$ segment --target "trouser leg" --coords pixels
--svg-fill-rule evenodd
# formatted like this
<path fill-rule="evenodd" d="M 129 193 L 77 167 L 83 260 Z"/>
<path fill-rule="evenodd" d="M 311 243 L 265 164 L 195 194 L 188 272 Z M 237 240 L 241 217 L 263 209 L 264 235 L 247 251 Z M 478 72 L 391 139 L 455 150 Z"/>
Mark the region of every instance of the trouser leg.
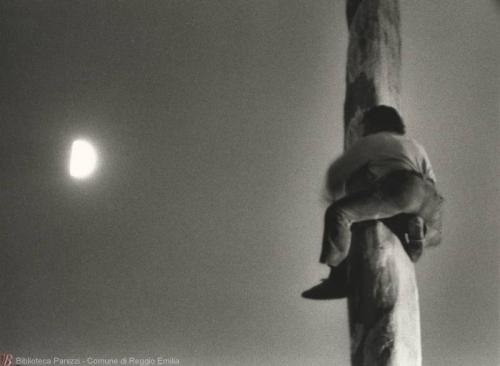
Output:
<path fill-rule="evenodd" d="M 434 184 L 429 181 L 424 181 L 424 195 L 423 202 L 418 212 L 411 214 L 400 214 L 383 220 L 384 224 L 399 238 L 403 245 L 409 241 L 421 238 L 424 246 L 426 247 L 438 245 L 441 240 L 442 226 L 443 206 L 444 200 L 437 190 Z M 423 231 L 416 234 L 415 230 L 417 230 L 415 223 L 419 220 L 423 220 Z"/>
<path fill-rule="evenodd" d="M 420 177 L 403 172 L 402 174 L 390 174 L 372 189 L 350 195 L 330 205 L 325 214 L 325 229 L 323 237 L 323 249 L 320 261 L 333 266 L 339 265 L 346 257 L 349 251 L 351 242 L 351 225 L 357 222 L 383 219 L 403 213 L 415 213 L 419 211 L 426 194 L 426 190 Z"/>

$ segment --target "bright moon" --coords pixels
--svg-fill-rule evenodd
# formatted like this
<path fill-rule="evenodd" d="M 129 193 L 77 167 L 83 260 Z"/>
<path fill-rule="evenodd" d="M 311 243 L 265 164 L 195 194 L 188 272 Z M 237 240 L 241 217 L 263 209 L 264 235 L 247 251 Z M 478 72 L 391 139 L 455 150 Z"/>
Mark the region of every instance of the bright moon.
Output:
<path fill-rule="evenodd" d="M 72 145 L 71 150 L 69 169 L 70 174 L 73 178 L 80 179 L 86 178 L 92 175 L 95 170 L 97 163 L 97 154 L 95 148 L 88 142 L 84 140 L 75 140 Z"/>

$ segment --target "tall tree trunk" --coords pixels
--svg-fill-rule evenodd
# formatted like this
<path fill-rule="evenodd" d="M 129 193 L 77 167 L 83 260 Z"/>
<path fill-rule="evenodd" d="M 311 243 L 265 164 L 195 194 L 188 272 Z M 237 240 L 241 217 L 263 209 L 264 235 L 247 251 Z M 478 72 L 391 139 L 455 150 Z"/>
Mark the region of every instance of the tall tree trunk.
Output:
<path fill-rule="evenodd" d="M 381 223 L 369 222 L 354 226 L 352 251 L 350 255 L 350 275 L 353 290 L 348 299 L 352 366 L 421 366 L 420 316 L 417 285 L 414 267 L 397 238 Z M 345 142 L 347 147 L 360 136 L 359 122 L 364 111 L 377 104 L 384 104 L 399 107 L 401 55 L 400 21 L 399 0 L 346 0 L 349 37 L 346 83 L 347 88 L 344 108 Z"/>

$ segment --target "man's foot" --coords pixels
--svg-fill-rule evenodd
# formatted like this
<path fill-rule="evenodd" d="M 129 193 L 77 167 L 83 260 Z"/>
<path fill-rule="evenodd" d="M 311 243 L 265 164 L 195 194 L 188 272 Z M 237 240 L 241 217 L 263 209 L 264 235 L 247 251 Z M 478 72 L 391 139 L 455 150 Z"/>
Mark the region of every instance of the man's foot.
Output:
<path fill-rule="evenodd" d="M 323 279 L 321 283 L 303 292 L 301 295 L 303 298 L 317 300 L 324 300 L 339 299 L 347 297 L 347 265 L 342 265 L 338 267 L 331 267 L 331 271 L 329 276 L 327 279 Z"/>
<path fill-rule="evenodd" d="M 406 245 L 404 245 L 407 253 L 412 261 L 416 263 L 421 256 L 423 252 L 424 239 L 425 235 L 425 224 L 423 219 L 418 216 L 413 216 L 408 221 L 408 233 L 407 237 L 408 239 Z"/>
<path fill-rule="evenodd" d="M 304 291 L 301 295 L 303 298 L 315 300 L 326 300 L 339 299 L 347 297 L 347 291 L 345 286 L 340 286 L 332 280 L 328 279 L 324 279 L 321 283 L 315 286 L 308 290 Z"/>
<path fill-rule="evenodd" d="M 420 258 L 423 253 L 423 246 L 424 242 L 423 241 L 413 240 L 414 241 L 409 241 L 406 243 L 404 245 L 405 250 L 413 263 L 416 263 Z"/>

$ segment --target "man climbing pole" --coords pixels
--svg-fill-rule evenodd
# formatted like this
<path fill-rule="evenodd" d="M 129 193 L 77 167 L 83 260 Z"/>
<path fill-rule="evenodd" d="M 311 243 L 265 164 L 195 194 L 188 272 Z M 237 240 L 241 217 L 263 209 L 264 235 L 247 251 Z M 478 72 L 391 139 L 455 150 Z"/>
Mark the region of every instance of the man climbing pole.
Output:
<path fill-rule="evenodd" d="M 347 163 L 335 163 L 330 170 L 330 188 L 335 194 L 339 185 L 348 193 L 328 209 L 325 218 L 325 233 L 322 262 L 332 265 L 331 279 L 305 293 L 305 297 L 347 297 L 351 362 L 352 366 L 422 366 L 422 358 L 418 285 L 413 262 L 418 259 L 423 226 L 429 230 L 424 237 L 428 245 L 439 241 L 439 218 L 442 199 L 433 187 L 431 169 L 421 147 L 398 131 L 379 129 L 368 111 L 383 105 L 399 109 L 401 85 L 401 24 L 399 0 L 346 0 L 346 13 L 348 32 L 346 75 L 346 90 L 344 106 L 344 138 Z M 382 164 L 371 164 L 365 155 L 370 151 L 370 158 L 378 157 Z M 381 154 L 389 146 L 393 146 L 384 160 Z M 399 156 L 399 163 L 390 159 Z M 367 169 L 361 169 L 368 160 Z"/>
<path fill-rule="evenodd" d="M 402 118 L 394 108 L 386 106 L 375 106 L 365 114 L 361 123 L 364 137 L 359 140 L 331 165 L 327 178 L 327 187 L 334 201 L 326 210 L 322 248 L 320 262 L 330 265 L 331 270 L 328 279 L 303 293 L 303 297 L 311 299 L 330 299 L 346 297 L 348 292 L 348 279 L 347 266 L 343 265 L 351 247 L 351 225 L 358 222 L 370 220 L 383 220 L 400 239 L 412 261 L 416 262 L 422 253 L 423 247 L 439 245 L 441 238 L 441 208 L 443 199 L 435 189 L 435 176 L 424 148 L 414 140 L 405 136 L 405 126 Z M 358 190 L 345 194 L 347 182 L 353 178 L 358 186 Z"/>
<path fill-rule="evenodd" d="M 414 266 L 402 244 L 401 233 L 409 232 L 408 216 L 397 215 L 389 219 L 364 221 L 353 225 L 351 242 L 345 240 L 350 233 L 346 229 L 349 225 L 333 225 L 331 238 L 336 248 L 345 248 L 333 256 L 333 263 L 339 262 L 350 244 L 347 260 L 340 261 L 340 266 L 334 267 L 348 279 L 347 303 L 350 338 L 351 365 L 356 366 L 422 366 L 419 299 L 417 280 Z M 348 40 L 346 70 L 346 90 L 344 106 L 344 139 L 346 151 L 357 144 L 357 140 L 377 139 L 386 133 L 376 133 L 362 137 L 372 127 L 360 125 L 372 124 L 364 118 L 365 112 L 376 106 L 387 105 L 399 109 L 401 85 L 401 24 L 399 0 L 346 0 L 346 13 L 348 32 Z M 353 174 L 346 187 L 347 197 L 358 191 L 364 180 L 363 173 Z M 407 181 L 418 181 L 419 177 L 405 172 Z M 332 252 L 328 249 L 324 261 L 330 260 Z M 418 256 L 418 251 L 410 256 L 415 260 Z M 418 167 L 407 170 L 419 172 Z M 431 227 L 427 218 L 427 227 Z"/>

